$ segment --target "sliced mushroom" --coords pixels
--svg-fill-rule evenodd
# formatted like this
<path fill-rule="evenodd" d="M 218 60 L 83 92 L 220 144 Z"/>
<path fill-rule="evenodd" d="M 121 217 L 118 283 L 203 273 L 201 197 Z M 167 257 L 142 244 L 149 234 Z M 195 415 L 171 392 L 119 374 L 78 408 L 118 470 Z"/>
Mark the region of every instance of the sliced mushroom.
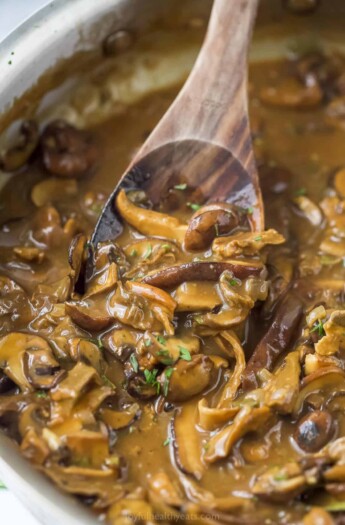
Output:
<path fill-rule="evenodd" d="M 220 408 L 216 407 L 214 408 L 208 407 L 206 399 L 201 399 L 198 404 L 199 420 L 200 426 L 204 429 L 210 431 L 216 430 L 233 419 L 239 411 L 240 407 L 239 405 L 225 408 Z"/>
<path fill-rule="evenodd" d="M 222 303 L 222 299 L 218 293 L 215 283 L 202 281 L 192 281 L 190 282 L 185 282 L 178 286 L 173 296 L 177 304 L 176 311 L 187 312 L 192 312 L 209 311 L 216 307 Z"/>
<path fill-rule="evenodd" d="M 174 418 L 171 425 L 171 429 L 173 438 L 174 455 L 178 466 L 184 473 L 192 475 L 197 479 L 201 479 L 205 468 L 202 462 L 202 446 L 200 436 L 196 429 L 196 419 L 197 413 L 195 405 L 191 404 L 186 404 Z"/>
<path fill-rule="evenodd" d="M 67 123 L 61 120 L 56 120 L 47 125 L 42 134 L 41 139 L 41 144 L 43 164 L 48 171 L 54 175 L 67 178 L 81 176 L 92 169 L 98 157 L 98 150 L 92 137 L 87 133 L 74 127 Z"/>
<path fill-rule="evenodd" d="M 285 359 L 263 387 L 264 395 L 264 401 L 266 405 L 281 414 L 287 414 L 292 412 L 298 396 L 299 390 L 301 368 L 300 363 L 299 348 L 287 355 Z"/>
<path fill-rule="evenodd" d="M 39 346 L 36 341 L 31 341 L 30 345 L 24 355 L 24 369 L 26 376 L 36 389 L 51 389 L 61 380 L 65 373 L 61 368 L 59 364 L 54 357 L 51 349 L 48 343 L 42 339 L 42 341 L 39 341 Z"/>
<path fill-rule="evenodd" d="M 340 197 L 344 199 L 345 197 L 345 168 L 342 168 L 335 173 L 334 178 L 334 187 Z"/>
<path fill-rule="evenodd" d="M 328 411 L 315 410 L 301 418 L 298 422 L 294 434 L 294 440 L 301 449 L 307 453 L 313 453 L 318 451 L 328 443 L 332 436 L 334 429 L 332 416 Z"/>
<path fill-rule="evenodd" d="M 31 193 L 31 199 L 35 206 L 40 207 L 45 206 L 52 203 L 63 199 L 67 197 L 75 196 L 78 192 L 78 188 L 77 183 L 75 179 L 63 180 L 56 178 L 49 178 L 43 180 L 39 182 L 32 188 Z"/>
<path fill-rule="evenodd" d="M 0 166 L 4 171 L 11 172 L 19 169 L 26 164 L 35 150 L 38 144 L 38 129 L 36 123 L 33 121 L 23 121 L 20 128 L 20 139 L 17 145 L 7 150 L 0 158 Z"/>
<path fill-rule="evenodd" d="M 303 312 L 303 306 L 301 300 L 290 292 L 281 302 L 277 309 L 276 314 L 270 327 L 257 346 L 248 362 L 243 379 L 243 386 L 246 390 L 258 386 L 256 375 L 258 371 L 264 368 L 271 370 L 279 356 L 283 354 L 289 347 L 297 331 Z"/>
<path fill-rule="evenodd" d="M 148 273 L 141 281 L 145 283 L 162 288 L 173 288 L 185 282 L 194 281 L 217 281 L 222 273 L 227 270 L 233 273 L 234 277 L 239 279 L 243 279 L 252 275 L 260 275 L 263 269 L 261 262 L 252 262 L 248 263 L 241 261 L 213 262 L 199 261 L 197 262 L 191 262 L 169 267 Z"/>
<path fill-rule="evenodd" d="M 59 364 L 54 357 L 52 350 L 47 341 L 39 336 L 14 332 L 5 336 L 0 339 L 0 366 L 8 377 L 24 392 L 33 391 L 33 386 L 44 389 L 51 388 L 58 382 L 61 377 L 61 372 Z"/>
<path fill-rule="evenodd" d="M 234 207 L 232 205 L 225 203 L 215 203 L 204 206 L 195 213 L 189 222 L 184 241 L 185 248 L 189 251 L 201 251 L 207 248 L 212 242 L 214 238 L 220 235 L 229 234 L 239 224 L 239 218 Z"/>
<path fill-rule="evenodd" d="M 111 429 L 118 430 L 124 428 L 128 426 L 132 423 L 139 413 L 140 409 L 139 404 L 134 403 L 127 408 L 127 409 L 120 411 L 110 409 L 106 408 L 101 408 L 99 414 L 100 412 L 100 417 Z"/>
<path fill-rule="evenodd" d="M 68 372 L 66 377 L 51 391 L 51 396 L 54 401 L 60 401 L 66 399 L 78 399 L 87 385 L 94 382 L 97 386 L 101 384 L 100 378 L 96 371 L 91 367 L 81 362 L 79 362 Z"/>
<path fill-rule="evenodd" d="M 70 302 L 65 302 L 65 310 L 67 315 L 69 315 L 73 322 L 85 330 L 98 331 L 105 329 L 113 322 L 113 318 L 105 310 L 102 305 L 98 306 L 95 302 L 90 299 L 88 301 Z"/>
<path fill-rule="evenodd" d="M 116 198 L 116 206 L 122 218 L 130 225 L 142 234 L 152 236 L 161 237 L 175 241 L 183 242 L 187 227 L 174 217 L 158 212 L 144 208 L 139 207 L 133 204 L 128 198 L 124 190 L 121 190 Z"/>
<path fill-rule="evenodd" d="M 118 474 L 114 470 L 109 468 L 95 469 L 77 466 L 71 466 L 65 467 L 54 464 L 44 469 L 44 473 L 62 490 L 69 493 L 81 496 L 95 497 L 96 501 L 93 506 L 97 508 L 106 508 L 120 498 L 125 494 L 125 489 L 123 485 L 117 482 Z"/>
<path fill-rule="evenodd" d="M 68 254 L 68 258 L 69 264 L 71 268 L 71 277 L 74 284 L 78 282 L 79 277 L 82 272 L 85 260 L 84 259 L 86 239 L 86 236 L 80 233 L 73 238 L 70 244 Z"/>
<path fill-rule="evenodd" d="M 265 406 L 255 408 L 248 406 L 243 406 L 235 417 L 233 422 L 212 436 L 208 443 L 208 447 L 204 454 L 204 459 L 209 463 L 215 462 L 229 456 L 235 443 L 249 432 L 262 432 L 268 422 L 268 421 L 272 419 L 272 414 L 269 408 Z"/>
<path fill-rule="evenodd" d="M 267 245 L 278 245 L 284 243 L 285 241 L 284 237 L 271 228 L 270 230 L 259 232 L 241 232 L 232 236 L 216 238 L 213 242 L 212 251 L 217 255 L 223 258 L 230 258 L 234 256 L 241 255 L 250 256 L 255 255 Z"/>
<path fill-rule="evenodd" d="M 312 486 L 316 486 L 320 478 L 320 469 L 316 463 L 308 469 L 304 469 L 300 463 L 292 461 L 281 467 L 277 466 L 270 467 L 262 474 L 257 477 L 252 488 L 253 494 L 265 500 L 277 503 L 281 502 L 285 503 L 299 495 L 307 488 Z"/>
<path fill-rule="evenodd" d="M 164 392 L 166 383 L 168 385 L 166 397 L 168 401 L 177 402 L 185 401 L 190 398 L 204 391 L 210 383 L 214 366 L 213 362 L 208 356 L 197 354 L 198 355 L 193 355 L 190 361 L 180 360 L 177 363 L 174 367 L 169 379 L 166 370 L 160 377 L 160 383 L 161 383 L 163 392 Z"/>
<path fill-rule="evenodd" d="M 312 225 L 316 227 L 321 225 L 323 220 L 323 215 L 319 207 L 314 203 L 308 197 L 304 196 L 299 196 L 294 198 L 294 202 L 302 213 L 303 215 Z"/>

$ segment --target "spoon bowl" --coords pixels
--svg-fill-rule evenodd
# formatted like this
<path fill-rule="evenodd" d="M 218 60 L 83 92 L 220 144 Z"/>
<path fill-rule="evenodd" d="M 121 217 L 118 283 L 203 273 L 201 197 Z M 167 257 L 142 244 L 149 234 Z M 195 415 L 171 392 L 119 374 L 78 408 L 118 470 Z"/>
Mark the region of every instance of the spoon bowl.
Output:
<path fill-rule="evenodd" d="M 171 190 L 177 185 L 188 188 L 188 200 L 196 205 L 219 201 L 231 203 L 241 208 L 250 210 L 248 217 L 252 230 L 262 230 L 264 226 L 262 201 L 252 145 L 247 106 L 247 57 L 258 0 L 215 0 L 205 41 L 190 75 L 177 98 L 141 148 L 105 205 L 92 237 L 92 244 L 115 239 L 122 231 L 122 223 L 114 203 L 119 190 L 144 190 L 154 208 L 164 202 Z"/>
<path fill-rule="evenodd" d="M 235 205 L 244 211 L 248 211 L 248 219 L 252 228 L 256 229 L 257 214 L 255 210 L 259 209 L 258 194 L 258 188 L 254 186 L 252 178 L 238 160 L 225 148 L 211 143 L 194 140 L 184 140 L 176 142 L 168 143 L 152 151 L 134 164 L 121 180 L 104 207 L 92 239 L 94 245 L 108 240 L 112 240 L 119 236 L 123 230 L 121 218 L 117 211 L 115 203 L 116 197 L 120 190 L 131 191 L 140 190 L 144 191 L 154 208 L 169 199 L 169 193 L 177 186 L 184 188 L 188 191 L 188 198 L 191 204 L 201 205 L 213 202 L 227 202 Z"/>

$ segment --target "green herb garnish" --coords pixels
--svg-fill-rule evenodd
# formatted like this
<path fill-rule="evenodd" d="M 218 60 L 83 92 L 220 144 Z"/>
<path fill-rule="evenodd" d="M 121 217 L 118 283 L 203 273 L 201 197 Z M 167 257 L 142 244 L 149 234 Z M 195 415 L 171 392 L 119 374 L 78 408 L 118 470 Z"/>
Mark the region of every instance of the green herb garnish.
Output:
<path fill-rule="evenodd" d="M 165 345 L 167 341 L 166 340 L 163 336 L 159 335 L 157 336 L 157 340 L 160 344 Z"/>
<path fill-rule="evenodd" d="M 171 438 L 168 437 L 163 443 L 164 448 L 165 447 L 169 445 L 171 441 Z"/>
<path fill-rule="evenodd" d="M 253 207 L 249 207 L 246 209 L 246 213 L 249 215 L 252 215 L 254 211 L 254 208 Z"/>
<path fill-rule="evenodd" d="M 147 384 L 151 386 L 156 388 L 156 391 L 158 395 L 160 391 L 160 384 L 157 380 L 158 369 L 155 369 L 151 370 L 145 369 L 144 372 L 145 380 Z"/>
<path fill-rule="evenodd" d="M 166 251 L 172 250 L 170 249 L 172 248 L 170 244 L 163 244 L 161 247 Z"/>
<path fill-rule="evenodd" d="M 254 241 L 262 241 L 262 236 L 258 236 L 254 238 Z"/>
<path fill-rule="evenodd" d="M 3 489 L 7 489 L 7 488 L 4 483 L 0 480 L 0 489 L 2 490 Z"/>
<path fill-rule="evenodd" d="M 48 395 L 45 391 L 41 390 L 36 392 L 35 391 L 35 396 L 38 398 L 47 398 L 48 396 Z"/>
<path fill-rule="evenodd" d="M 240 285 L 240 281 L 234 278 L 230 278 L 232 279 L 228 279 L 228 282 L 230 286 L 236 286 Z"/>
<path fill-rule="evenodd" d="M 136 249 L 134 249 L 130 252 L 130 256 L 132 257 L 136 257 L 138 253 Z"/>
<path fill-rule="evenodd" d="M 178 184 L 174 186 L 174 189 L 183 191 L 187 189 L 187 184 L 185 183 L 180 183 L 182 184 Z"/>
<path fill-rule="evenodd" d="M 168 395 L 169 385 L 170 379 L 173 372 L 173 368 L 171 367 L 169 367 L 165 369 L 164 373 L 165 377 L 163 385 L 163 393 L 165 397 Z"/>
<path fill-rule="evenodd" d="M 321 337 L 325 336 L 325 332 L 323 322 L 320 320 L 315 323 L 314 322 L 314 326 L 310 331 L 310 333 L 316 332 L 317 330 L 319 337 Z"/>
<path fill-rule="evenodd" d="M 174 362 L 171 356 L 170 355 L 168 350 L 163 349 L 158 351 L 157 354 L 158 355 L 163 357 L 163 359 L 161 359 L 161 362 L 166 365 L 170 365 Z"/>
<path fill-rule="evenodd" d="M 147 347 L 151 346 L 152 342 L 151 340 L 147 339 L 144 341 L 145 346 Z"/>
<path fill-rule="evenodd" d="M 300 188 L 295 191 L 295 195 L 298 196 L 302 196 L 306 195 L 307 191 L 306 188 L 302 187 Z"/>
<path fill-rule="evenodd" d="M 149 244 L 148 245 L 144 254 L 143 253 L 143 258 L 146 259 L 150 257 L 152 253 L 152 246 L 153 245 Z"/>
<path fill-rule="evenodd" d="M 187 206 L 193 210 L 194 211 L 198 211 L 201 207 L 201 205 L 199 204 L 188 202 L 187 201 Z"/>
<path fill-rule="evenodd" d="M 139 365 L 136 357 L 134 353 L 130 355 L 130 362 L 133 369 L 135 373 L 137 373 L 139 368 Z"/>
<path fill-rule="evenodd" d="M 188 349 L 182 346 L 178 346 L 180 353 L 180 358 L 186 361 L 191 361 L 192 359 L 191 355 Z"/>
<path fill-rule="evenodd" d="M 90 338 L 86 340 L 88 341 L 95 345 L 100 349 L 103 349 L 104 348 L 101 340 L 96 338 Z"/>

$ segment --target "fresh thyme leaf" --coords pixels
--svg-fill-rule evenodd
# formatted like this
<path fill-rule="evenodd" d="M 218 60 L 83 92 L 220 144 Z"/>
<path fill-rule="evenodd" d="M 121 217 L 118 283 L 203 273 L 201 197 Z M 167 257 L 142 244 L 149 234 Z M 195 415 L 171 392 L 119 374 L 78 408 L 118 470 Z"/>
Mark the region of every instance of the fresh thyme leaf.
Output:
<path fill-rule="evenodd" d="M 324 326 L 322 321 L 320 320 L 319 320 L 310 331 L 310 333 L 316 332 L 317 330 L 319 337 L 323 337 L 325 334 Z"/>
<path fill-rule="evenodd" d="M 91 338 L 87 339 L 87 340 L 95 345 L 100 349 L 103 349 L 104 348 L 101 340 L 96 338 Z"/>
<path fill-rule="evenodd" d="M 174 186 L 174 189 L 181 190 L 183 191 L 187 189 L 187 184 L 185 183 L 180 183 L 182 184 L 178 184 Z"/>
<path fill-rule="evenodd" d="M 306 188 L 302 187 L 300 188 L 295 191 L 295 195 L 298 196 L 302 196 L 306 195 L 307 191 Z"/>
<path fill-rule="evenodd" d="M 132 353 L 130 357 L 130 362 L 133 369 L 135 373 L 137 373 L 139 368 L 139 365 L 136 357 L 134 353 Z"/>
<path fill-rule="evenodd" d="M 130 256 L 132 257 L 136 257 L 138 253 L 136 249 L 134 249 L 130 252 Z"/>
<path fill-rule="evenodd" d="M 171 250 L 171 245 L 169 244 L 164 244 L 161 246 L 164 250 L 168 251 Z"/>
<path fill-rule="evenodd" d="M 160 344 L 164 345 L 166 344 L 166 340 L 163 336 L 159 335 L 157 336 L 157 340 Z"/>
<path fill-rule="evenodd" d="M 229 282 L 230 286 L 236 286 L 240 285 L 240 281 L 234 278 L 230 278 L 232 279 L 228 279 L 228 284 Z"/>
<path fill-rule="evenodd" d="M 145 252 L 143 255 L 143 258 L 146 259 L 150 257 L 152 253 L 152 245 L 150 244 L 148 244 Z"/>
<path fill-rule="evenodd" d="M 163 442 L 163 446 L 165 447 L 169 445 L 171 441 L 171 438 L 169 437 Z"/>
<path fill-rule="evenodd" d="M 158 369 L 154 369 L 151 371 L 147 369 L 145 369 L 144 372 L 145 379 L 147 384 L 156 388 L 157 395 L 160 391 L 160 384 L 157 380 Z"/>
<path fill-rule="evenodd" d="M 274 480 L 279 481 L 284 481 L 288 479 L 288 475 L 284 473 L 279 473 L 274 476 Z"/>
<path fill-rule="evenodd" d="M 45 391 L 41 390 L 35 392 L 35 396 L 38 398 L 47 398 L 48 396 L 48 395 Z"/>
<path fill-rule="evenodd" d="M 193 210 L 194 211 L 198 211 L 201 207 L 201 205 L 199 204 L 188 202 L 187 201 L 187 206 Z"/>
<path fill-rule="evenodd" d="M 187 361 L 191 361 L 192 359 L 191 355 L 188 349 L 182 346 L 178 346 L 180 353 L 180 358 L 183 360 Z"/>
<path fill-rule="evenodd" d="M 147 347 L 151 346 L 152 343 L 151 340 L 147 339 L 144 341 L 145 346 Z"/>
<path fill-rule="evenodd" d="M 167 367 L 164 372 L 165 377 L 163 385 L 163 393 L 165 397 L 168 395 L 169 385 L 170 379 L 173 372 L 173 368 L 171 367 Z"/>
<path fill-rule="evenodd" d="M 262 236 L 258 236 L 254 238 L 254 241 L 261 241 L 262 240 Z"/>
<path fill-rule="evenodd" d="M 252 215 L 254 211 L 254 208 L 253 207 L 249 207 L 246 209 L 246 213 L 249 215 Z"/>

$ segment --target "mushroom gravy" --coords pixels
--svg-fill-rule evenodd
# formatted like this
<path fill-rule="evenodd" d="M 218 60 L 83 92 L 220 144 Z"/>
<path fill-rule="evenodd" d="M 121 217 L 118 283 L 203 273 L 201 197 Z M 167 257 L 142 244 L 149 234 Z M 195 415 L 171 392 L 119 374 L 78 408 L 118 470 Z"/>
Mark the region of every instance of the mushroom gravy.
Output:
<path fill-rule="evenodd" d="M 194 521 L 198 523 L 245 523 L 328 524 L 341 517 L 344 496 L 345 424 L 343 398 L 345 391 L 345 312 L 344 308 L 345 214 L 345 60 L 318 51 L 283 61 L 251 65 L 249 98 L 252 130 L 266 213 L 266 232 L 251 232 L 251 209 L 237 209 L 225 203 L 200 203 L 197 189 L 188 187 L 182 177 L 154 211 L 143 191 L 120 192 L 116 205 L 125 227 L 117 241 L 94 246 L 88 240 L 103 204 L 131 156 L 175 97 L 177 89 L 154 94 L 103 125 L 83 132 L 62 121 L 53 121 L 40 132 L 34 122 L 23 123 L 23 141 L 2 156 L 2 169 L 16 172 L 1 192 L 0 273 L 0 427 L 19 444 L 22 454 L 62 489 L 77 496 L 110 523 Z"/>

